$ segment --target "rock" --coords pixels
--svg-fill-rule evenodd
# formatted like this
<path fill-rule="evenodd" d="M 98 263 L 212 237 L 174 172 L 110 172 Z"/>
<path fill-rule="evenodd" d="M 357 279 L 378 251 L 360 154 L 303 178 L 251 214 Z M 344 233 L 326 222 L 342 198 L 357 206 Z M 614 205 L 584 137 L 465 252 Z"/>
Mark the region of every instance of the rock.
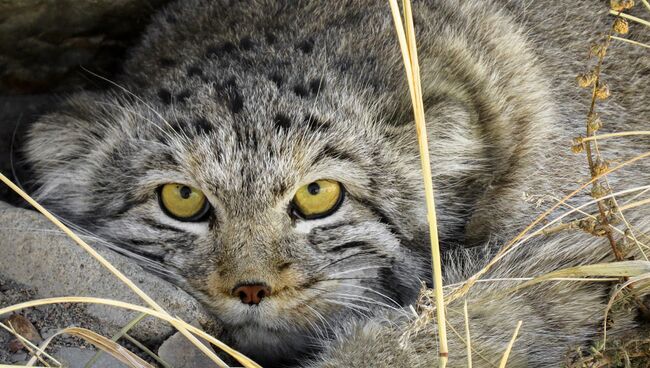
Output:
<path fill-rule="evenodd" d="M 95 355 L 96 350 L 92 349 L 85 349 L 74 347 L 62 347 L 52 355 L 62 363 L 64 367 L 71 368 L 83 368 L 88 361 Z M 128 367 L 108 354 L 102 354 L 93 367 L 112 368 L 123 368 Z"/>
<path fill-rule="evenodd" d="M 39 333 L 34 326 L 28 319 L 23 316 L 19 314 L 15 314 L 5 320 L 5 324 L 14 330 L 17 334 L 35 344 L 38 344 L 43 341 L 43 340 Z"/>
<path fill-rule="evenodd" d="M 19 340 L 15 338 L 15 339 L 10 340 L 8 344 L 7 343 L 7 348 L 10 353 L 16 353 L 24 348 L 24 347 L 23 343 Z"/>
<path fill-rule="evenodd" d="M 0 275 L 37 291 L 36 298 L 68 296 L 92 296 L 124 301 L 136 304 L 144 304 L 132 291 L 111 274 L 75 243 L 59 231 L 41 215 L 33 211 L 16 208 L 0 201 L 0 253 Z M 130 260 L 107 249 L 98 248 L 99 252 L 118 269 L 125 274 L 172 315 L 176 315 L 187 321 L 196 321 L 205 326 L 214 324 L 214 318 L 207 313 L 197 300 L 173 285 L 145 271 Z M 112 307 L 97 305 L 89 305 L 84 311 L 99 323 L 95 326 L 81 325 L 99 333 L 111 335 L 135 317 L 135 313 Z M 165 322 L 148 316 L 132 329 L 129 334 L 146 343 L 159 342 L 176 330 Z"/>
<path fill-rule="evenodd" d="M 179 331 L 169 338 L 159 347 L 158 352 L 159 357 L 161 358 L 172 367 L 212 367 L 216 364 L 201 351 L 196 347 L 184 336 Z M 202 342 L 212 351 L 214 351 L 211 347 L 209 343 L 201 339 L 198 339 Z M 197 326 L 196 322 L 191 324 Z"/>
<path fill-rule="evenodd" d="M 89 75 L 83 72 L 80 65 L 104 75 L 115 69 L 125 50 L 145 27 L 151 14 L 169 0 L 97 0 L 89 1 L 67 0 L 48 1 L 38 0 L 0 0 L 0 91 L 16 93 L 30 93 L 55 89 L 67 90 L 85 83 L 83 79 Z"/>
<path fill-rule="evenodd" d="M 10 358 L 12 363 L 22 363 L 27 361 L 28 359 L 28 354 L 24 352 L 19 352 L 19 353 L 12 354 Z"/>

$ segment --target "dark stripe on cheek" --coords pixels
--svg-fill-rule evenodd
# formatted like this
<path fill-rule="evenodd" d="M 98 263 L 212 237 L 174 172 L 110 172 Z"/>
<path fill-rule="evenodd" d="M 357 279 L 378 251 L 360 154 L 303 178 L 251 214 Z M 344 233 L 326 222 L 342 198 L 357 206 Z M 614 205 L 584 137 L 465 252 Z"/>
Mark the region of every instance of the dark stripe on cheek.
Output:
<path fill-rule="evenodd" d="M 142 218 L 142 221 L 147 225 L 156 229 L 164 231 L 169 231 L 179 233 L 186 233 L 185 231 L 166 225 L 160 223 L 153 219 L 147 218 Z"/>
<path fill-rule="evenodd" d="M 345 221 L 343 222 L 339 222 L 332 224 L 312 228 L 312 232 L 321 232 L 328 231 L 345 226 L 347 226 L 355 224 L 355 222 L 349 221 Z"/>
<path fill-rule="evenodd" d="M 112 214 L 114 216 L 120 216 L 122 215 L 131 209 L 146 202 L 149 198 L 138 198 L 140 199 L 132 198 L 128 198 L 130 199 L 124 201 Z"/>
<path fill-rule="evenodd" d="M 123 254 L 128 257 L 130 253 L 136 254 L 161 264 L 165 264 L 165 256 L 163 255 L 150 253 L 139 248 L 141 246 L 159 246 L 159 243 L 150 242 L 137 240 L 133 240 L 128 244 L 123 244 L 121 245 L 125 250 Z"/>

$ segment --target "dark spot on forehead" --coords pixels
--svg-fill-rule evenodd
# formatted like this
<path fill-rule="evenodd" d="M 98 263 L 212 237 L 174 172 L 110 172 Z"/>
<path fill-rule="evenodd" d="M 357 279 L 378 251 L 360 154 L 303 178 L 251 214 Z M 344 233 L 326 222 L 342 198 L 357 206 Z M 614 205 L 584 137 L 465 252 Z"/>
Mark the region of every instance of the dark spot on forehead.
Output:
<path fill-rule="evenodd" d="M 309 88 L 312 93 L 315 94 L 319 93 L 324 87 L 325 84 L 324 79 L 312 79 L 309 84 Z"/>
<path fill-rule="evenodd" d="M 176 65 L 176 61 L 170 58 L 164 57 L 159 59 L 159 63 L 161 67 L 166 68 L 172 67 Z"/>
<path fill-rule="evenodd" d="M 236 88 L 236 81 L 235 77 L 232 77 L 225 81 L 224 86 L 226 88 Z"/>
<path fill-rule="evenodd" d="M 192 125 L 198 133 L 207 135 L 214 131 L 214 126 L 204 117 L 200 117 L 192 122 Z"/>
<path fill-rule="evenodd" d="M 222 50 L 227 53 L 230 53 L 236 50 L 236 47 L 234 43 L 227 41 L 228 42 L 224 42 L 222 46 Z"/>
<path fill-rule="evenodd" d="M 330 124 L 327 122 L 321 121 L 319 118 L 312 114 L 307 114 L 304 118 L 304 122 L 305 124 L 308 128 L 309 129 L 313 131 L 322 132 L 326 131 L 330 128 Z"/>
<path fill-rule="evenodd" d="M 269 75 L 269 79 L 276 84 L 276 85 L 279 89 L 282 85 L 283 83 L 283 77 L 277 72 L 273 72 L 273 73 Z"/>
<path fill-rule="evenodd" d="M 224 85 L 225 96 L 228 101 L 230 110 L 236 114 L 240 112 L 243 108 L 244 103 L 243 98 L 239 91 L 234 77 L 227 81 Z"/>
<path fill-rule="evenodd" d="M 339 71 L 343 72 L 347 72 L 352 66 L 352 62 L 350 59 L 346 58 L 343 58 L 337 62 L 336 61 L 337 68 L 338 66 Z"/>
<path fill-rule="evenodd" d="M 244 50 L 251 50 L 254 46 L 254 42 L 251 37 L 247 36 L 243 38 L 242 38 L 239 43 L 241 49 Z"/>
<path fill-rule="evenodd" d="M 332 158 L 337 159 L 354 162 L 358 162 L 358 160 L 350 154 L 337 148 L 333 146 L 328 144 L 329 145 L 325 145 L 318 155 L 315 162 L 317 162 L 325 158 Z"/>
<path fill-rule="evenodd" d="M 297 48 L 303 52 L 303 53 L 308 54 L 312 52 L 314 45 L 314 41 L 311 37 L 305 40 L 304 40 L 297 45 Z"/>
<path fill-rule="evenodd" d="M 199 76 L 199 77 L 203 75 L 203 71 L 200 67 L 195 65 L 196 66 L 192 66 L 187 69 L 187 75 L 188 77 Z"/>
<path fill-rule="evenodd" d="M 306 87 L 301 84 L 298 84 L 293 87 L 293 92 L 298 96 L 302 98 L 306 98 L 310 96 L 310 92 L 308 91 Z"/>
<path fill-rule="evenodd" d="M 158 96 L 163 103 L 167 105 L 168 105 L 171 103 L 172 99 L 172 95 L 170 91 L 164 88 L 161 88 L 158 92 Z"/>
<path fill-rule="evenodd" d="M 276 35 L 270 32 L 266 32 L 265 34 L 265 38 L 266 42 L 270 44 L 274 44 L 277 40 L 277 39 Z"/>
<path fill-rule="evenodd" d="M 206 56 L 210 58 L 217 58 L 222 55 L 230 53 L 236 50 L 236 46 L 231 42 L 227 41 L 220 45 L 212 45 L 207 48 L 206 52 Z"/>
<path fill-rule="evenodd" d="M 280 113 L 277 113 L 274 118 L 274 122 L 276 129 L 288 129 L 291 125 L 291 121 L 289 117 L 284 114 Z"/>
<path fill-rule="evenodd" d="M 182 91 L 177 95 L 176 96 L 176 100 L 180 103 L 185 103 L 191 96 L 191 91 L 187 89 L 186 89 Z"/>
<path fill-rule="evenodd" d="M 236 91 L 235 91 L 231 94 L 230 101 L 230 107 L 233 113 L 237 114 L 238 113 L 243 109 L 244 102 L 242 96 Z"/>

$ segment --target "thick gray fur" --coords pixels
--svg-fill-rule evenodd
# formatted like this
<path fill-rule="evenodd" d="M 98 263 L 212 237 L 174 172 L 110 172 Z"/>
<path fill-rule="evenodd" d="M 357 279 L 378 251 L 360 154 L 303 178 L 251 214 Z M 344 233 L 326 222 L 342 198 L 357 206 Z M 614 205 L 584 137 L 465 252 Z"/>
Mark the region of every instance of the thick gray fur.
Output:
<path fill-rule="evenodd" d="M 429 327 L 403 345 L 397 342 L 413 317 L 407 306 L 414 303 L 422 281 L 430 280 L 427 224 L 416 137 L 406 79 L 388 4 L 384 1 L 246 1 L 186 0 L 173 3 L 158 15 L 128 59 L 114 89 L 100 93 L 85 92 L 72 96 L 60 111 L 42 118 L 31 130 L 26 152 L 40 186 L 38 197 L 48 207 L 108 245 L 139 260 L 148 269 L 182 286 L 209 307 L 228 329 L 228 342 L 267 366 L 297 363 L 325 367 L 361 366 L 411 367 L 436 365 L 436 340 Z M 570 153 L 571 138 L 583 132 L 590 94 L 576 86 L 574 77 L 594 64 L 587 54 L 591 43 L 601 40 L 611 21 L 604 1 L 427 1 L 413 3 L 445 271 L 445 284 L 458 283 L 484 265 L 495 250 L 561 196 L 589 179 L 585 156 Z M 598 336 L 611 285 L 607 283 L 551 282 L 497 298 L 499 290 L 517 283 L 477 283 L 468 298 L 473 347 L 489 360 L 498 360 L 518 320 L 524 320 L 509 366 L 557 366 L 570 348 L 586 345 Z M 607 131 L 638 130 L 648 123 L 650 104 L 644 103 L 650 84 L 648 50 L 616 43 L 609 50 L 604 76 L 612 91 L 612 100 L 597 104 Z M 533 238 L 499 262 L 485 278 L 532 277 L 564 267 L 612 260 L 607 241 L 575 230 Z M 347 196 L 338 211 L 322 220 L 303 220 L 290 216 L 289 203 L 297 187 L 318 179 L 334 179 L 344 184 Z M 168 218 L 159 207 L 156 188 L 168 182 L 182 182 L 204 190 L 214 209 L 207 221 L 189 224 Z M 254 308 L 243 304 L 229 293 L 238 282 L 270 283 L 275 293 Z M 601 142 L 602 155 L 622 161 L 648 149 L 647 140 L 624 138 Z M 614 191 L 650 184 L 650 166 L 644 161 L 621 171 L 609 179 Z M 650 227 L 647 208 L 625 212 L 640 238 Z M 465 345 L 450 331 L 451 366 L 464 366 Z M 463 333 L 462 301 L 450 305 L 449 325 Z M 632 312 L 615 320 L 614 330 L 635 327 Z M 591 199 L 584 194 L 571 201 L 575 206 Z M 475 367 L 488 363 L 475 357 Z"/>

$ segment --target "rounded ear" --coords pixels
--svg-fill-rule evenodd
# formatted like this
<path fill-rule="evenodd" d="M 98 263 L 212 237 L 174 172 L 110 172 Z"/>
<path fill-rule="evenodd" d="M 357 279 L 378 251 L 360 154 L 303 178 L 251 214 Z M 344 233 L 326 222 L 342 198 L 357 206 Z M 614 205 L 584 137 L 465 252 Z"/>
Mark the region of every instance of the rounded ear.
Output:
<path fill-rule="evenodd" d="M 56 112 L 42 116 L 29 128 L 23 150 L 23 154 L 33 173 L 33 179 L 38 189 L 34 195 L 39 199 L 47 202 L 48 193 L 57 192 L 57 198 L 80 197 L 81 189 L 91 180 L 89 176 L 89 164 L 92 168 L 92 152 L 100 147 L 106 131 L 105 124 L 115 120 L 117 116 L 108 109 L 106 104 L 99 103 L 106 98 L 93 93 L 82 93 L 66 100 Z"/>

